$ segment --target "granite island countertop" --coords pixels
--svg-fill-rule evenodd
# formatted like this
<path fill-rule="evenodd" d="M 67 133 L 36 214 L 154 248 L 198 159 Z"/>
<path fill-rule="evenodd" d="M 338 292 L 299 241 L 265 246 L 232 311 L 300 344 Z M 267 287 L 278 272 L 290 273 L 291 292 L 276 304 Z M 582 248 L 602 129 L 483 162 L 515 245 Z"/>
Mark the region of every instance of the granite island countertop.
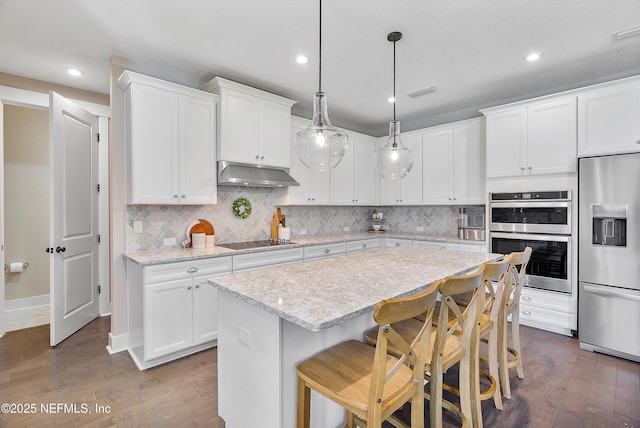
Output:
<path fill-rule="evenodd" d="M 338 235 L 297 236 L 292 239 L 293 244 L 238 250 L 232 250 L 218 246 L 203 249 L 183 248 L 173 248 L 146 250 L 123 253 L 124 257 L 140 265 L 150 265 L 166 263 L 201 259 L 268 251 L 277 251 L 283 249 L 352 241 L 383 237 L 399 239 L 407 239 L 415 241 L 425 241 L 458 244 L 473 246 L 480 246 L 485 245 L 487 241 L 479 241 L 463 240 L 453 237 L 430 236 L 422 234 L 374 233 L 363 232 Z"/>
<path fill-rule="evenodd" d="M 464 274 L 475 270 L 482 262 L 498 260 L 503 255 L 413 246 L 388 248 L 368 252 L 345 255 L 332 258 L 214 277 L 209 282 L 225 292 L 311 331 L 321 331 L 371 311 L 377 302 L 383 299 L 413 294 L 425 289 L 436 280 L 447 276 Z"/>

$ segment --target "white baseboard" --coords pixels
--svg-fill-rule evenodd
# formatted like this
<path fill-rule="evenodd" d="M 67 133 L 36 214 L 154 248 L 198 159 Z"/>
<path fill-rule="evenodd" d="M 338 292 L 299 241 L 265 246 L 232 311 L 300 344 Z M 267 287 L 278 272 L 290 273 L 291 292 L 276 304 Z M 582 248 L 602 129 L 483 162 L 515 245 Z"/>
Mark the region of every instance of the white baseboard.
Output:
<path fill-rule="evenodd" d="M 12 331 L 42 325 L 49 324 L 50 320 L 49 295 L 42 295 L 25 298 L 9 300 L 5 301 L 5 331 Z"/>
<path fill-rule="evenodd" d="M 129 343 L 127 334 L 123 334 L 115 336 L 111 333 L 109 333 L 108 338 L 109 343 L 106 348 L 109 354 L 113 354 L 124 351 L 128 350 L 128 343 Z"/>

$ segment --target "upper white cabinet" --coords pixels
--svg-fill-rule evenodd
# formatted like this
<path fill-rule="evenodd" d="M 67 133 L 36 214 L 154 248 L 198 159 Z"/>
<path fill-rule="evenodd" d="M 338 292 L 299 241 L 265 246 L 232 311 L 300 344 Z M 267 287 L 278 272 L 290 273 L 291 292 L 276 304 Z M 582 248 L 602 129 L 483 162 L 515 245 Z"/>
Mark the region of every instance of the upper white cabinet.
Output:
<path fill-rule="evenodd" d="M 624 81 L 601 85 L 578 95 L 578 156 L 582 157 L 640 151 L 640 82 L 636 79 L 631 81 Z"/>
<path fill-rule="evenodd" d="M 228 161 L 260 165 L 290 168 L 290 160 L 291 106 L 296 102 L 291 100 L 231 81 L 217 77 L 203 86 L 203 90 L 220 95 L 218 159 Z"/>
<path fill-rule="evenodd" d="M 486 116 L 486 178 L 525 176 L 576 172 L 577 163 L 576 109 L 576 96 L 568 97 L 488 109 L 483 111 Z"/>
<path fill-rule="evenodd" d="M 291 161 L 290 174 L 294 179 L 300 183 L 300 186 L 294 186 L 274 189 L 274 203 L 278 205 L 329 205 L 330 201 L 330 170 L 323 171 L 311 170 L 300 161 L 295 152 L 295 141 L 297 132 L 304 130 L 309 122 L 295 117 L 289 136 L 290 145 L 286 148 L 290 153 Z"/>
<path fill-rule="evenodd" d="M 422 205 L 422 135 L 413 133 L 408 135 L 406 134 L 401 135 L 401 139 L 406 147 L 415 151 L 413 167 L 405 177 L 401 179 L 390 179 L 380 178 L 380 201 L 381 205 Z M 386 138 L 381 143 L 382 145 L 386 144 Z"/>
<path fill-rule="evenodd" d="M 374 205 L 377 201 L 377 189 L 378 175 L 373 162 L 373 154 L 376 147 L 375 139 L 349 133 L 349 146 L 342 161 L 331 172 L 331 190 L 330 197 L 332 205 Z"/>
<path fill-rule="evenodd" d="M 215 151 L 216 105 L 217 97 L 212 94 L 131 72 L 126 70 L 117 81 L 125 93 L 125 119 L 127 198 L 127 204 L 215 204 L 217 200 L 216 161 Z"/>
<path fill-rule="evenodd" d="M 485 204 L 485 152 L 483 128 L 481 118 L 466 121 L 435 127 L 428 130 L 423 134 L 422 157 L 423 180 L 422 185 L 423 194 L 422 203 L 426 205 Z"/>

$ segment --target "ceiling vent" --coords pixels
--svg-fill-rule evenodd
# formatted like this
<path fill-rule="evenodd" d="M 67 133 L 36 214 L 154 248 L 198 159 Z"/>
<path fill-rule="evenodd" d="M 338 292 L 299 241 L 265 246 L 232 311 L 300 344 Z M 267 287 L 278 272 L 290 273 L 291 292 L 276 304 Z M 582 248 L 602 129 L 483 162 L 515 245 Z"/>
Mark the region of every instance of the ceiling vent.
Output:
<path fill-rule="evenodd" d="M 614 40 L 620 40 L 640 35 L 640 25 L 632 27 L 616 32 L 612 33 L 612 36 Z"/>
<path fill-rule="evenodd" d="M 424 88 L 413 92 L 408 94 L 408 96 L 412 98 L 416 98 L 424 95 L 432 93 L 437 91 L 437 89 L 434 85 L 430 87 Z"/>

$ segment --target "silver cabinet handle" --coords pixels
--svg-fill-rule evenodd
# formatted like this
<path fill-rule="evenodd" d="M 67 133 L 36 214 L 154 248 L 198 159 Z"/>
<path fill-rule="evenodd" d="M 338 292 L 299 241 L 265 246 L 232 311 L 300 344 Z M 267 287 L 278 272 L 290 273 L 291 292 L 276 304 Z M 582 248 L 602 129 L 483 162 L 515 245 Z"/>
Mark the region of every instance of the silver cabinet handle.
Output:
<path fill-rule="evenodd" d="M 256 155 L 255 158 L 257 160 L 259 160 L 259 155 Z"/>
<path fill-rule="evenodd" d="M 637 139 L 636 144 L 640 144 L 640 140 L 638 140 Z"/>
<path fill-rule="evenodd" d="M 395 246 L 399 246 L 397 247 L 401 246 L 401 243 L 397 242 L 396 244 L 395 242 Z"/>
<path fill-rule="evenodd" d="M 197 284 L 196 283 L 195 288 L 199 288 L 200 286 L 201 285 Z"/>
<path fill-rule="evenodd" d="M 530 302 L 532 301 L 532 298 L 529 296 L 521 296 L 522 300 L 524 300 Z"/>
<path fill-rule="evenodd" d="M 193 286 L 187 286 L 187 288 L 189 291 L 192 287 Z"/>
<path fill-rule="evenodd" d="M 182 198 L 186 198 L 186 195 L 184 194 L 181 195 Z"/>
<path fill-rule="evenodd" d="M 264 156 L 262 156 L 261 155 L 260 160 L 264 160 Z"/>
<path fill-rule="evenodd" d="M 520 171 L 524 171 L 525 169 L 525 168 L 523 165 L 520 169 L 522 170 Z"/>
<path fill-rule="evenodd" d="M 198 268 L 196 267 L 191 267 L 187 269 L 187 272 L 190 273 L 194 273 L 198 271 Z"/>
<path fill-rule="evenodd" d="M 527 310 L 523 310 L 521 313 L 528 316 L 531 316 L 532 314 L 531 312 Z"/>
<path fill-rule="evenodd" d="M 331 251 L 329 249 L 325 249 L 324 252 L 326 254 L 327 254 Z"/>
<path fill-rule="evenodd" d="M 178 197 L 178 194 L 174 194 L 173 197 L 176 198 Z"/>
<path fill-rule="evenodd" d="M 363 243 L 362 246 L 362 248 L 366 248 L 367 246 L 368 245 Z"/>
<path fill-rule="evenodd" d="M 531 166 L 530 166 L 528 166 L 528 170 L 530 170 L 531 172 L 532 168 Z"/>

